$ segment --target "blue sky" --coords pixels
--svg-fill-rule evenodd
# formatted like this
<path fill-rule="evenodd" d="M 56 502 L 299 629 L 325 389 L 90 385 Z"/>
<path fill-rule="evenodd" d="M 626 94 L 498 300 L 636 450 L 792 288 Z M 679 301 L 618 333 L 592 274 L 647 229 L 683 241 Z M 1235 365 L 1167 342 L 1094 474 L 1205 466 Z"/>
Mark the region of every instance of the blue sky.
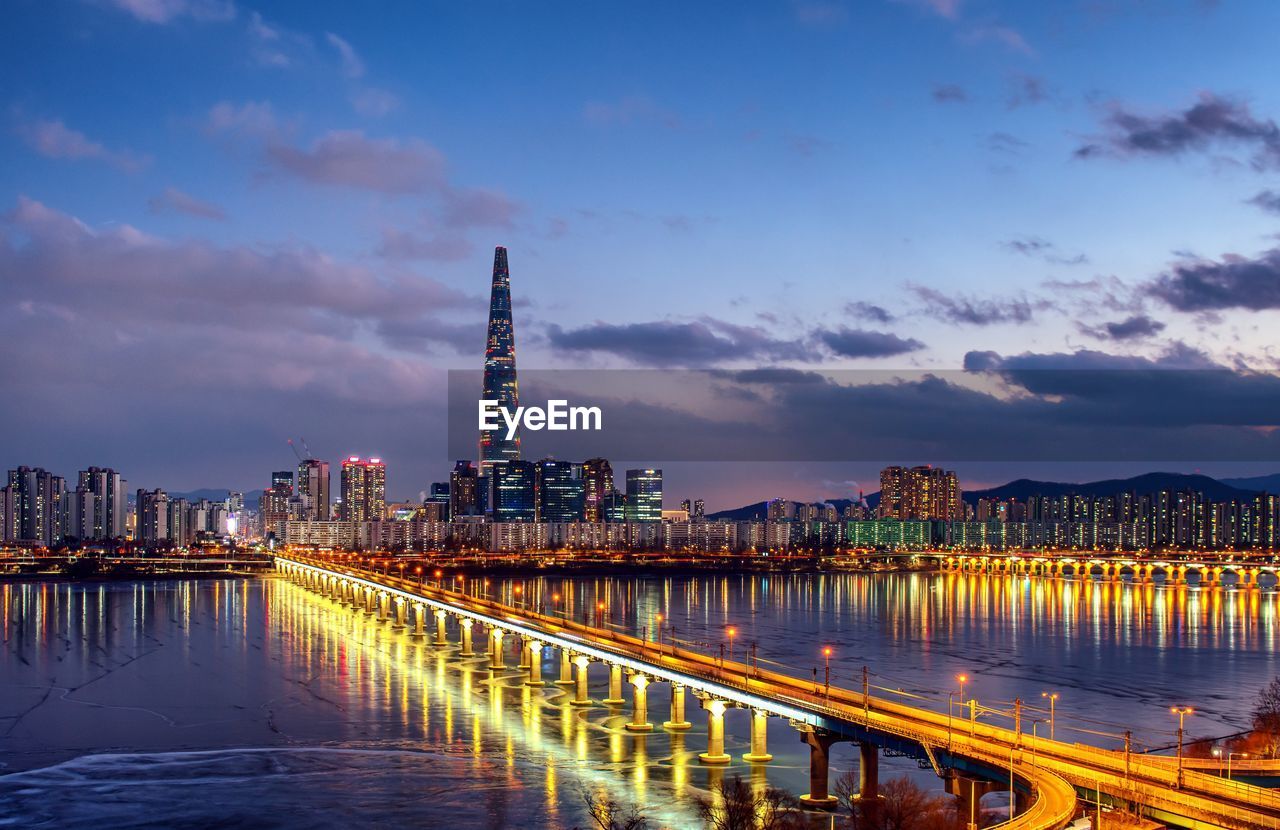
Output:
<path fill-rule="evenodd" d="M 302 433 L 323 455 L 380 454 L 390 459 L 392 492 L 408 496 L 443 475 L 443 370 L 479 365 L 492 246 L 509 246 L 521 367 L 638 366 L 962 369 L 967 354 L 1113 356 L 1271 371 L 1278 271 L 1280 60 L 1274 47 L 1280 7 L 1268 2 L 994 2 L 988 0 L 714 3 L 256 3 L 224 0 L 17 1 L 7 8 L 0 129 L 0 320 L 9 332 L 4 385 L 28 403 L 6 410 L 4 464 L 40 464 L 67 475 L 88 464 L 113 464 L 140 486 L 253 488 L 290 459 L 284 438 Z M 720 485 L 693 475 L 682 485 L 708 491 Z M 797 486 L 796 497 L 822 495 L 817 484 Z M 739 485 L 712 501 L 751 496 Z M 970 476 L 1000 478 L 1008 465 Z M 833 478 L 867 477 L 872 466 Z"/>

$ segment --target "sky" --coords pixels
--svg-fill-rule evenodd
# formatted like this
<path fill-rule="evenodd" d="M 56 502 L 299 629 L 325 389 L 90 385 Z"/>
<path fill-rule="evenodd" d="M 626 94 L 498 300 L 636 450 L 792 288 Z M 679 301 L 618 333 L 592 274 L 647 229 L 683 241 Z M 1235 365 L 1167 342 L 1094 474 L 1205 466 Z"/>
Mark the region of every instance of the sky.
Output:
<path fill-rule="evenodd" d="M 255 3 L 239 0 L 14 0 L 0 50 L 0 376 L 8 400 L 0 412 L 0 466 L 39 465 L 68 476 L 91 464 L 115 467 L 136 487 L 257 489 L 294 460 L 286 440 L 303 436 L 317 456 L 378 455 L 387 460 L 390 494 L 407 498 L 447 475 L 447 372 L 480 367 L 493 246 L 509 248 L 520 369 L 786 369 L 826 378 L 814 405 L 862 406 L 832 371 L 935 373 L 938 420 L 962 397 L 956 373 L 1005 386 L 965 412 L 995 423 L 1033 418 L 1073 395 L 1101 409 L 1134 405 L 1074 389 L 1030 389 L 1025 369 L 1214 371 L 1213 398 L 1239 403 L 1181 419 L 1139 460 L 1057 458 L 852 458 L 732 466 L 692 464 L 669 448 L 647 460 L 668 465 L 667 501 L 700 496 L 721 507 L 780 495 L 811 499 L 871 489 L 882 461 L 949 463 L 971 487 L 1020 476 L 1086 479 L 1162 467 L 1222 474 L 1274 473 L 1275 316 L 1280 304 L 1280 56 L 1274 45 L 1280 10 L 1274 2 L 887 0 L 667 3 Z M 922 435 L 934 429 L 919 412 L 919 381 L 870 385 L 891 402 Z M 1263 443 L 1210 447 L 1200 459 L 1185 443 L 1207 429 Z M 795 406 L 785 384 L 769 400 Z M 769 416 L 785 431 L 791 409 Z"/>

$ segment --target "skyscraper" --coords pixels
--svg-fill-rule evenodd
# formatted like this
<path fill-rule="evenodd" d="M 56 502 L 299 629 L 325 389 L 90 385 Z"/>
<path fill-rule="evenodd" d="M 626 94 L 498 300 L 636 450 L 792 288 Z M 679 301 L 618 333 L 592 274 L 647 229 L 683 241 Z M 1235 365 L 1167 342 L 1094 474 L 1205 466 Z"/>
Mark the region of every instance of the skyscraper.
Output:
<path fill-rule="evenodd" d="M 928 466 L 909 467 L 891 466 L 881 470 L 881 494 L 879 510 L 880 518 L 907 520 L 963 520 L 964 509 L 957 477 L 954 472 Z"/>
<path fill-rule="evenodd" d="M 628 520 L 638 522 L 661 522 L 662 500 L 662 471 L 658 469 L 628 469 L 626 473 L 626 508 Z"/>
<path fill-rule="evenodd" d="M 582 521 L 584 498 L 583 464 L 545 459 L 537 463 L 537 520 L 543 522 L 573 522 Z"/>
<path fill-rule="evenodd" d="M 4 496 L 0 501 L 4 508 L 4 541 L 34 544 L 51 545 L 62 537 L 61 523 L 62 505 L 66 489 L 64 479 L 43 469 L 21 466 L 9 471 Z"/>
<path fill-rule="evenodd" d="M 495 248 L 486 352 L 483 379 L 483 400 L 497 400 L 499 407 L 513 413 L 518 406 L 518 394 L 509 271 L 506 247 Z M 480 434 L 480 474 L 485 477 L 494 463 L 521 459 L 520 442 L 518 431 L 508 440 L 505 429 L 491 431 L 483 429 Z"/>
<path fill-rule="evenodd" d="M 478 515 L 482 513 L 480 500 L 478 471 L 470 460 L 458 460 L 451 474 L 449 486 L 450 516 L 454 517 Z"/>
<path fill-rule="evenodd" d="M 146 547 L 154 546 L 168 541 L 170 537 L 169 506 L 169 496 L 162 490 L 158 489 L 150 491 L 139 489 L 136 494 L 137 524 L 135 538 Z"/>
<path fill-rule="evenodd" d="M 493 521 L 498 522 L 532 522 L 536 520 L 536 471 L 534 463 L 518 460 L 510 460 L 496 464 L 491 467 L 490 478 L 493 495 L 490 502 L 493 506 Z"/>
<path fill-rule="evenodd" d="M 385 464 L 378 458 L 363 460 L 357 456 L 352 456 L 343 462 L 341 474 L 341 519 L 349 521 L 372 521 L 384 519 L 386 510 L 385 489 Z"/>
<path fill-rule="evenodd" d="M 593 522 L 605 521 L 602 511 L 605 498 L 614 490 L 612 467 L 605 458 L 592 458 L 583 463 L 584 501 L 584 521 Z"/>
<path fill-rule="evenodd" d="M 271 485 L 262 492 L 259 510 L 264 535 L 279 535 L 281 524 L 289 519 L 289 505 L 293 490 L 293 471 L 274 471 L 271 476 Z"/>
<path fill-rule="evenodd" d="M 302 501 L 304 519 L 315 521 L 326 521 L 330 519 L 330 462 L 309 458 L 300 462 L 297 472 L 297 492 Z"/>
<path fill-rule="evenodd" d="M 67 533 L 83 540 L 100 540 L 122 538 L 125 534 L 127 507 L 127 498 L 123 482 L 119 474 L 108 468 L 90 467 L 79 472 L 77 489 L 69 507 L 67 519 Z"/>

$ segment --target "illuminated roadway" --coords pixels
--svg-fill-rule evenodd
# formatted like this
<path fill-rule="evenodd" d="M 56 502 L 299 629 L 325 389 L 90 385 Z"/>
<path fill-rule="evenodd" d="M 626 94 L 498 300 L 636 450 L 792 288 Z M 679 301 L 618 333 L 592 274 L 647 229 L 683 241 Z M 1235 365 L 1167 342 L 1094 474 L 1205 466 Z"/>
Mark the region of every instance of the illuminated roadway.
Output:
<path fill-rule="evenodd" d="M 1010 791 L 1010 770 L 1020 806 L 1014 818 L 1000 825 L 1004 828 L 1062 828 L 1087 804 L 1103 803 L 1133 809 L 1159 822 L 1186 828 L 1280 828 L 1280 796 L 1272 791 L 1187 768 L 1180 775 L 1171 757 L 1134 754 L 1053 740 L 887 700 L 863 690 L 854 691 L 718 658 L 666 643 L 658 643 L 578 622 L 332 562 L 291 554 L 276 554 L 276 569 L 316 590 L 378 612 L 380 617 L 404 625 L 410 610 L 416 615 L 419 635 L 428 611 L 437 617 L 439 644 L 443 643 L 445 616 L 465 623 L 468 648 L 472 624 L 480 623 L 495 633 L 500 663 L 503 634 L 514 635 L 537 650 L 529 685 L 539 685 L 543 648 L 559 648 L 566 668 L 571 654 L 580 667 L 579 688 L 584 691 L 587 661 L 619 667 L 633 677 L 633 728 L 648 731 L 646 685 L 668 681 L 678 692 L 683 715 L 683 686 L 694 693 L 708 713 L 708 728 L 723 730 L 723 709 L 736 706 L 755 711 L 761 724 L 767 715 L 788 719 L 811 749 L 811 803 L 827 804 L 827 749 L 833 742 L 852 741 L 864 746 L 863 764 L 871 764 L 870 789 L 875 789 L 876 752 L 914 757 L 948 780 L 948 790 L 973 806 L 984 791 Z M 708 763 L 727 763 L 722 737 L 702 758 Z M 763 728 L 758 748 L 763 756 Z"/>

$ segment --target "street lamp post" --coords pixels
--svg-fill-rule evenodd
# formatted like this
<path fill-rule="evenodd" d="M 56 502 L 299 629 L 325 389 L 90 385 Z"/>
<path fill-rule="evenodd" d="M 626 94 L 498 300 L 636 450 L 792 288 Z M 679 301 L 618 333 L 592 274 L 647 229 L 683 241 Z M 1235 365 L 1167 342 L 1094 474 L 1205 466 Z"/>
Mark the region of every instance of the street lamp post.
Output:
<path fill-rule="evenodd" d="M 1247 758 L 1249 753 L 1239 752 L 1229 752 L 1227 762 L 1227 780 L 1232 780 L 1232 759 L 1235 757 Z"/>
<path fill-rule="evenodd" d="M 824 683 L 825 689 L 825 695 L 829 701 L 830 695 L 830 659 L 832 652 L 831 647 L 824 647 L 823 651 L 825 666 L 825 679 Z"/>
<path fill-rule="evenodd" d="M 965 699 L 965 686 L 969 679 L 966 674 L 960 674 L 955 677 L 959 684 L 959 697 L 962 703 Z"/>
<path fill-rule="evenodd" d="M 1183 747 L 1185 720 L 1186 715 L 1194 713 L 1194 710 L 1190 707 L 1181 707 L 1175 706 L 1170 708 L 1171 714 L 1176 714 L 1179 719 L 1179 723 L 1177 735 L 1177 773 L 1176 784 L 1178 788 L 1181 788 L 1183 781 Z"/>
<path fill-rule="evenodd" d="M 1042 692 L 1042 698 L 1049 700 L 1049 718 L 1050 740 L 1055 740 L 1056 705 L 1056 701 L 1059 697 L 1059 693 Z"/>
<path fill-rule="evenodd" d="M 736 628 L 731 626 L 727 628 L 726 633 L 728 640 L 728 658 L 730 662 L 732 662 L 733 656 L 733 641 L 736 634 Z"/>

